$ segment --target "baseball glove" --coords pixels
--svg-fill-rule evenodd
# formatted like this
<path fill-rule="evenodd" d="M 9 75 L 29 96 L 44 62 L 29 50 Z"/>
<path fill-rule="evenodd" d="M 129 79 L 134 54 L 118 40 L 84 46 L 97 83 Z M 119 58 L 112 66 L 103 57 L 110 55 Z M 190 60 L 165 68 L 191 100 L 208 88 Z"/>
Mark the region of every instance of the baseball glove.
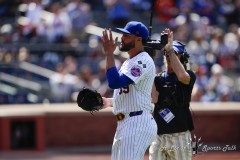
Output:
<path fill-rule="evenodd" d="M 91 113 L 97 111 L 98 111 L 102 108 L 103 104 L 103 100 L 101 95 L 95 90 L 93 90 L 85 87 L 81 89 L 78 94 L 77 99 L 77 103 L 79 107 L 86 111 L 90 111 Z"/>

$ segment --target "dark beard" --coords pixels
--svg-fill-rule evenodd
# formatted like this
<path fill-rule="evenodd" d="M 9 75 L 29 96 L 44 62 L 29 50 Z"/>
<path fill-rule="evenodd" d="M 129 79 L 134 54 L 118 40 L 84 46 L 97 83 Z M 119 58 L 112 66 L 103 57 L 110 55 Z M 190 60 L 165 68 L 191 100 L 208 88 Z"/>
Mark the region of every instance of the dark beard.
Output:
<path fill-rule="evenodd" d="M 135 43 L 133 42 L 129 42 L 131 43 L 124 44 L 124 46 L 122 42 L 119 48 L 120 51 L 127 52 L 132 49 L 135 48 Z"/>

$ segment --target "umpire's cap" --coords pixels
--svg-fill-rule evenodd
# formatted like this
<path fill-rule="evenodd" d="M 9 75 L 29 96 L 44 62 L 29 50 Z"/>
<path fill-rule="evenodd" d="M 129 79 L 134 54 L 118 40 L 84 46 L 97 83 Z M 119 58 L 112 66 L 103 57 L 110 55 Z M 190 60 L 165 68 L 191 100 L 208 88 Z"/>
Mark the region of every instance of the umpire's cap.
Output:
<path fill-rule="evenodd" d="M 173 47 L 174 51 L 178 53 L 178 54 L 182 54 L 186 52 L 185 47 L 185 45 L 179 41 L 175 40 L 174 42 L 173 40 Z"/>
<path fill-rule="evenodd" d="M 181 56 L 180 60 L 182 64 L 188 63 L 188 58 L 190 57 L 185 48 L 185 45 L 179 41 L 175 40 L 174 42 L 173 40 L 173 47 L 174 51 L 181 55 Z"/>
<path fill-rule="evenodd" d="M 128 22 L 124 28 L 115 28 L 118 30 L 124 33 L 136 35 L 135 36 L 141 37 L 145 40 L 147 40 L 149 36 L 148 30 L 146 26 L 142 23 L 137 21 L 131 21 L 129 22 Z"/>

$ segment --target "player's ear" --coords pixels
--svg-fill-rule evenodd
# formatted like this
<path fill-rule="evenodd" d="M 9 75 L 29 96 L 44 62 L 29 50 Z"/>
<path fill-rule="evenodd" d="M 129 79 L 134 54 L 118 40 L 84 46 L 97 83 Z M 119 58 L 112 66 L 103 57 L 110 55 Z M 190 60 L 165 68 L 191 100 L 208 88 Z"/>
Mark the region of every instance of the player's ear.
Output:
<path fill-rule="evenodd" d="M 141 37 L 137 37 L 136 42 L 141 42 L 142 40 L 142 38 Z"/>

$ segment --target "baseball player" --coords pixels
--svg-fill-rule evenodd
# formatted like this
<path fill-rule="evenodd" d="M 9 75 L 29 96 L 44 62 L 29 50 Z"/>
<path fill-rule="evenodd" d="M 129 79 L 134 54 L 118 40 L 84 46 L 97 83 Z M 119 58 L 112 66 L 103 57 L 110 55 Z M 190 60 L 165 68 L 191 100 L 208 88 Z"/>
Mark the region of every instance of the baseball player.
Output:
<path fill-rule="evenodd" d="M 155 104 L 154 113 L 154 117 L 157 123 L 158 127 L 158 135 L 154 141 L 153 141 L 149 150 L 149 160 L 192 160 L 191 133 L 194 127 L 191 113 L 189 109 L 191 97 L 192 90 L 196 79 L 195 73 L 188 69 L 188 62 L 189 54 L 186 52 L 185 45 L 178 41 L 173 41 L 173 33 L 168 28 L 163 31 L 168 34 L 168 44 L 164 48 L 164 53 L 167 66 L 165 71 L 159 73 L 156 77 L 154 81 L 153 92 L 153 101 Z"/>
<path fill-rule="evenodd" d="M 118 28 L 116 29 L 122 33 L 121 43 L 119 49 L 122 51 L 128 52 L 129 58 L 124 62 L 119 70 L 115 67 L 114 57 L 113 53 L 116 48 L 118 38 L 113 39 L 111 29 L 103 31 L 102 39 L 103 47 L 106 58 L 106 74 L 109 85 L 110 88 L 114 89 L 113 98 L 103 98 L 104 102 L 104 107 L 111 106 L 113 107 L 113 112 L 116 116 L 117 120 L 117 127 L 112 147 L 112 160 L 143 160 L 146 151 L 157 134 L 157 125 L 151 113 L 153 112 L 153 106 L 151 102 L 151 92 L 156 70 L 154 62 L 147 52 L 144 52 L 143 45 L 148 38 L 148 29 L 143 23 L 135 21 L 131 21 L 123 28 Z"/>

